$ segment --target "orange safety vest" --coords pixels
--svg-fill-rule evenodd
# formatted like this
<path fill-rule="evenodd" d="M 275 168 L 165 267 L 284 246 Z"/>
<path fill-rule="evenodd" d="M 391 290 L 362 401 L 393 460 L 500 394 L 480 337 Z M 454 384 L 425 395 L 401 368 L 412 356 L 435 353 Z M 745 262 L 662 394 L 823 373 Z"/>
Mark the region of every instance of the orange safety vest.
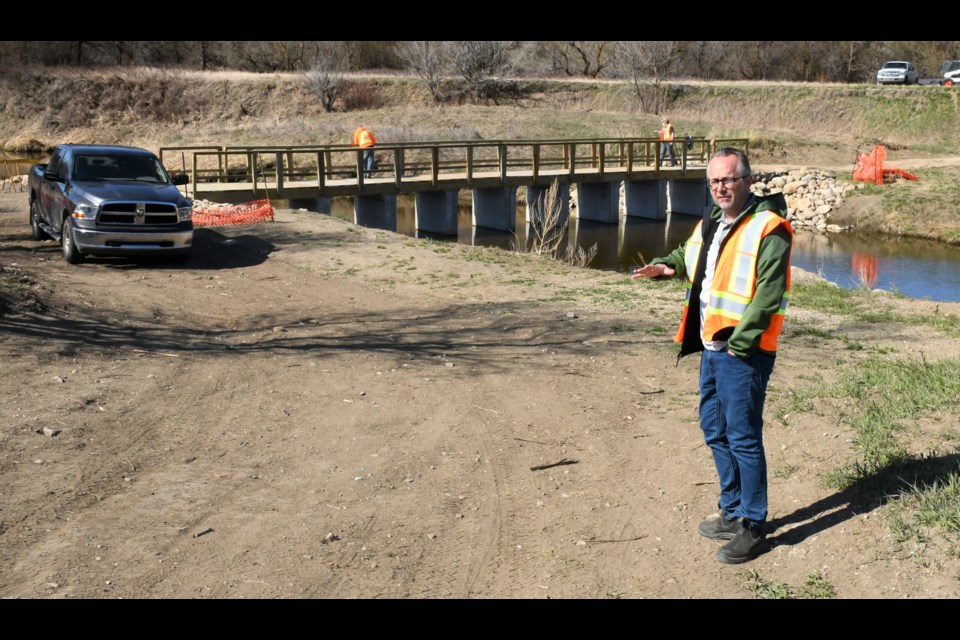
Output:
<path fill-rule="evenodd" d="M 353 144 L 362 148 L 372 147 L 376 143 L 376 139 L 370 131 L 363 127 L 359 127 L 354 133 L 353 140 Z"/>
<path fill-rule="evenodd" d="M 672 141 L 674 138 L 674 128 L 672 124 L 668 123 L 661 128 L 659 132 L 659 139 L 666 141 Z"/>
<path fill-rule="evenodd" d="M 785 228 L 792 237 L 793 231 L 788 221 L 771 211 L 760 211 L 750 215 L 730 233 L 718 258 L 711 287 L 703 325 L 703 335 L 710 339 L 720 331 L 737 325 L 755 295 L 757 266 L 760 246 L 763 239 L 779 227 Z M 696 227 L 685 247 L 685 263 L 688 282 L 687 295 L 680 327 L 674 337 L 674 342 L 681 343 L 691 302 L 690 297 L 702 245 L 701 221 Z M 773 316 L 768 327 L 761 335 L 758 347 L 767 352 L 776 352 L 777 340 L 781 332 L 790 289 L 790 274 L 788 268 L 786 287 L 779 309 Z M 700 304 L 698 299 L 693 304 Z"/>

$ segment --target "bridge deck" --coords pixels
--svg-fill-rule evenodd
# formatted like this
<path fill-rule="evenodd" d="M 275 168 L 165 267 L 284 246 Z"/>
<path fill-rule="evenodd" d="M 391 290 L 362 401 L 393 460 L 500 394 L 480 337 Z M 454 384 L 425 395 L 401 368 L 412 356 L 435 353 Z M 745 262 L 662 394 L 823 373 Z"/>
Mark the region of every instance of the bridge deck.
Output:
<path fill-rule="evenodd" d="M 555 178 L 563 183 L 585 183 L 681 179 L 686 180 L 705 179 L 707 166 L 703 163 L 688 163 L 686 167 L 636 168 L 630 171 L 622 167 L 606 167 L 601 174 L 600 168 L 578 168 L 573 176 L 569 170 L 543 170 L 538 172 L 535 180 L 533 170 L 513 170 L 502 176 L 499 172 L 474 172 L 470 177 L 466 172 L 446 173 L 435 178 L 430 175 L 404 175 L 399 178 L 381 171 L 360 180 L 356 178 L 326 179 L 321 189 L 319 180 L 284 180 L 282 186 L 278 187 L 276 175 L 265 174 L 255 185 L 250 181 L 192 184 L 190 190 L 192 197 L 225 202 L 240 202 L 252 199 L 265 198 L 274 199 L 332 197 L 391 194 L 441 190 L 451 190 L 530 186 L 548 186 Z"/>
<path fill-rule="evenodd" d="M 309 198 L 410 193 L 429 191 L 531 186 L 547 187 L 554 179 L 568 184 L 630 181 L 675 180 L 703 180 L 708 159 L 719 146 L 737 146 L 746 150 L 748 140 L 711 140 L 689 137 L 672 142 L 679 166 L 664 166 L 659 159 L 666 143 L 653 138 L 601 138 L 570 140 L 444 141 L 385 144 L 373 148 L 378 168 L 371 177 L 360 176 L 366 150 L 349 145 L 259 147 L 173 147 L 160 149 L 160 156 L 190 175 L 188 194 L 194 197 L 235 203 L 260 198 Z"/>

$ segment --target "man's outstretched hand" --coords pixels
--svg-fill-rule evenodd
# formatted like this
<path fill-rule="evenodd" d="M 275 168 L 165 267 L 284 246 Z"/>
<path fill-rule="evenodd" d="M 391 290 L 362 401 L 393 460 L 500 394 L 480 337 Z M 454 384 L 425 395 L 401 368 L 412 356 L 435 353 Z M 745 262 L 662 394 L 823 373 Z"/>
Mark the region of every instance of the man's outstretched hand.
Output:
<path fill-rule="evenodd" d="M 651 278 L 663 276 L 673 276 L 676 274 L 676 270 L 664 263 L 658 263 L 660 264 L 646 265 L 633 271 L 631 275 L 632 279 L 647 277 Z"/>

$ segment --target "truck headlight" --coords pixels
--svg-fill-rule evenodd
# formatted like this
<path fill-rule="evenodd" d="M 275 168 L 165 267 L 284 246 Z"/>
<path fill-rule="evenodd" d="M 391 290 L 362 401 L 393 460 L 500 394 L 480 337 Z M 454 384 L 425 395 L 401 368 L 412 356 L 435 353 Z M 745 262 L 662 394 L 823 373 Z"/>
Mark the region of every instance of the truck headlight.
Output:
<path fill-rule="evenodd" d="M 75 206 L 72 216 L 75 218 L 92 220 L 96 218 L 97 212 L 97 206 L 79 204 Z"/>
<path fill-rule="evenodd" d="M 180 222 L 184 222 L 192 220 L 192 206 L 187 206 L 185 207 L 178 207 L 178 218 Z"/>

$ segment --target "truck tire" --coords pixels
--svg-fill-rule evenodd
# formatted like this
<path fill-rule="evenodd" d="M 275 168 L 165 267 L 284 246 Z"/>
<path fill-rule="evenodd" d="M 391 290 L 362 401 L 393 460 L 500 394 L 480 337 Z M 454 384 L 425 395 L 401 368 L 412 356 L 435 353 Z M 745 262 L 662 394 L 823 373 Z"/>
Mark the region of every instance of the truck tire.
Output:
<path fill-rule="evenodd" d="M 77 248 L 73 234 L 73 224 L 71 216 L 67 216 L 64 220 L 61 232 L 61 241 L 63 256 L 66 262 L 70 264 L 78 264 L 83 261 L 83 257 Z"/>
<path fill-rule="evenodd" d="M 30 202 L 30 211 L 31 235 L 34 240 L 43 240 L 49 238 L 49 236 L 40 226 L 40 214 L 39 201 L 35 199 Z"/>

